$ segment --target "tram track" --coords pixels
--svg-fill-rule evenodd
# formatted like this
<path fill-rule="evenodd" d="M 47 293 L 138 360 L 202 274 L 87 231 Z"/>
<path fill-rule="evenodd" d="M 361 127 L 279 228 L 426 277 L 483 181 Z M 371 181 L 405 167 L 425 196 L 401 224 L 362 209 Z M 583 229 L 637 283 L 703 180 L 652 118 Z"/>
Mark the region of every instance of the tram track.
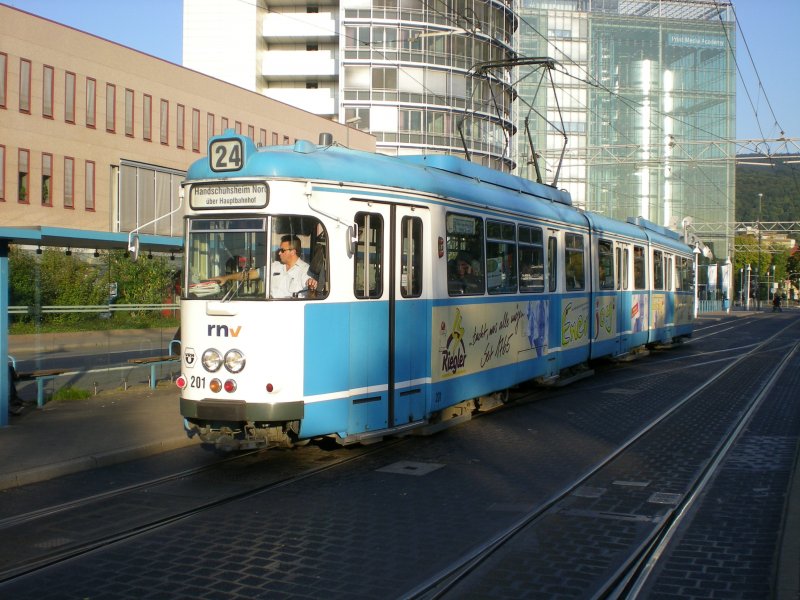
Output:
<path fill-rule="evenodd" d="M 269 481 L 257 481 L 231 494 L 229 486 L 221 487 L 220 492 L 193 502 L 187 500 L 198 486 L 198 478 L 214 478 L 224 466 L 236 465 L 260 452 L 249 452 L 209 465 L 181 471 L 176 473 L 7 518 L 0 521 L 0 565 L 0 584 L 57 565 L 99 549 L 152 532 L 205 512 L 291 485 L 391 448 L 406 440 L 399 438 L 386 441 L 380 445 L 342 449 L 338 456 L 325 459 L 325 464 L 316 464 L 295 472 L 305 461 L 288 460 L 283 470 L 271 468 L 262 476 Z M 166 503 L 180 508 L 161 508 L 166 514 L 153 518 L 132 519 L 123 515 L 134 505 L 146 513 L 147 499 L 142 496 L 159 499 L 180 497 L 180 502 Z M 108 514 L 102 515 L 103 525 L 93 524 L 90 535 L 79 539 L 85 534 L 79 530 L 86 522 L 96 521 L 99 505 L 106 514 L 111 504 L 118 506 L 118 518 Z M 299 448 L 301 454 L 307 448 Z M 163 489 L 170 486 L 177 489 Z"/>
<path fill-rule="evenodd" d="M 776 383 L 800 347 L 800 342 L 797 342 L 778 364 L 768 380 L 743 413 L 728 437 L 720 445 L 695 485 L 664 523 L 664 527 L 654 533 L 653 537 L 646 549 L 638 556 L 620 576 L 616 582 L 613 591 L 604 596 L 611 598 L 638 598 L 660 559 L 663 555 L 679 528 L 690 513 L 698 499 L 712 481 L 724 459 L 728 456 L 734 444 Z"/>
<path fill-rule="evenodd" d="M 635 543 L 629 542 L 622 555 L 608 561 L 605 577 L 599 578 L 576 575 L 574 579 L 586 585 L 582 590 L 578 583 L 572 588 L 566 583 L 558 587 L 570 590 L 564 597 L 621 598 L 641 589 L 664 547 L 698 495 L 713 476 L 720 462 L 762 400 L 798 349 L 798 343 L 791 344 L 791 350 L 760 374 L 759 388 L 741 402 L 744 407 L 686 488 L 679 493 L 665 494 L 665 498 L 679 498 L 670 508 L 661 514 L 646 514 L 642 511 L 603 510 L 580 508 L 580 497 L 589 498 L 601 489 L 596 482 L 603 479 L 607 470 L 634 455 L 640 445 L 666 423 L 693 405 L 693 401 L 709 396 L 713 386 L 721 384 L 748 361 L 763 356 L 764 349 L 769 348 L 774 352 L 789 346 L 774 342 L 797 325 L 792 322 L 728 364 L 677 402 L 565 488 L 521 517 L 507 528 L 463 555 L 449 565 L 402 596 L 411 600 L 490 595 L 503 597 L 513 593 L 513 589 L 498 588 L 496 573 L 505 561 L 522 561 L 526 548 L 538 547 L 536 540 L 546 535 L 543 531 L 555 521 L 573 518 L 623 523 L 630 529 L 649 529 L 644 535 L 639 532 Z M 528 565 L 516 567 L 517 572 L 546 568 L 547 559 L 538 562 L 534 556 Z M 559 555 L 552 563 L 567 562 L 569 568 L 579 568 L 581 562 L 576 556 L 571 560 Z M 633 489 L 644 482 L 617 480 L 612 484 L 629 485 Z M 578 539 L 563 540 L 566 546 L 580 544 Z M 616 568 L 608 568 L 616 560 Z M 587 535 L 582 528 L 578 535 Z"/>
<path fill-rule="evenodd" d="M 129 570 L 146 564 L 140 590 L 170 570 L 165 564 L 175 559 L 175 570 L 186 572 L 198 559 L 215 561 L 228 550 L 231 554 L 223 579 L 246 565 L 257 565 L 258 587 L 274 596 L 319 597 L 320 586 L 347 592 L 348 597 L 483 597 L 512 595 L 481 586 L 504 561 L 524 556 L 552 558 L 566 570 L 598 561 L 546 556 L 542 548 L 520 553 L 512 548 L 525 534 L 525 517 L 533 530 L 552 517 L 568 525 L 573 521 L 600 522 L 610 531 L 620 524 L 637 535 L 624 559 L 630 562 L 653 543 L 640 529 L 658 527 L 680 504 L 655 504 L 659 512 L 648 513 L 614 505 L 583 506 L 600 487 L 622 487 L 627 495 L 648 494 L 654 489 L 686 499 L 690 493 L 654 483 L 648 490 L 644 474 L 605 475 L 613 460 L 600 465 L 594 455 L 576 456 L 570 465 L 581 465 L 546 486 L 521 485 L 495 493 L 490 483 L 512 485 L 511 472 L 533 478 L 553 476 L 540 458 L 523 469 L 502 469 L 505 451 L 476 458 L 468 449 L 497 431 L 529 450 L 545 448 L 540 441 L 570 436 L 587 439 L 596 434 L 605 456 L 612 457 L 612 444 L 618 461 L 636 464 L 645 452 L 636 450 L 635 432 L 645 438 L 699 397 L 714 396 L 714 385 L 746 392 L 751 381 L 763 386 L 787 349 L 791 330 L 775 320 L 770 336 L 761 343 L 719 348 L 732 340 L 711 344 L 702 366 L 709 369 L 707 382 L 703 371 L 681 375 L 700 355 L 672 356 L 661 354 L 585 380 L 566 388 L 517 389 L 513 401 L 491 415 L 485 426 L 403 447 L 395 443 L 416 438 L 389 439 L 378 445 L 341 449 L 348 462 L 329 458 L 325 467 L 302 470 L 299 461 L 284 460 L 302 453 L 279 453 L 263 462 L 273 478 L 257 490 L 247 469 L 214 475 L 206 472 L 163 483 L 160 489 L 142 488 L 116 497 L 125 512 L 144 512 L 135 524 L 125 520 L 113 531 L 99 531 L 93 521 L 109 519 L 108 514 L 96 515 L 90 506 L 76 512 L 61 509 L 50 520 L 75 521 L 74 528 L 95 526 L 83 542 L 43 550 L 34 558 L 19 556 L 17 571 L 0 574 L 0 578 L 17 597 L 36 597 L 70 574 L 86 570 L 66 587 L 82 595 L 114 593 L 109 579 L 126 579 Z M 598 427 L 584 427 L 585 414 L 631 409 L 630 422 L 608 436 L 597 435 Z M 378 473 L 389 464 L 416 460 L 415 467 L 440 462 L 435 483 L 424 484 L 425 479 Z M 437 574 L 450 573 L 468 557 L 476 559 L 470 569 L 444 589 L 427 589 Z M 464 513 L 464 502 L 481 523 L 482 538 L 465 523 L 452 518 L 456 510 Z M 388 564 L 390 560 L 400 561 L 381 587 L 367 565 Z M 624 560 L 602 556 L 615 564 L 606 569 L 608 576 L 591 590 L 609 589 Z M 539 533 L 549 549 L 573 547 L 547 538 L 569 533 L 569 526 Z M 185 505 L 153 518 L 150 508 L 159 507 L 165 497 Z M 46 538 L 33 536 L 35 541 L 53 543 L 64 529 L 56 523 Z M 462 490 L 462 476 L 482 482 L 482 489 Z M 524 419 L 520 409 L 534 416 L 520 430 L 508 425 Z M 602 555 L 618 551 L 613 543 L 606 549 L 595 542 L 592 551 Z M 673 381 L 674 397 L 659 393 L 664 381 Z M 403 512 L 393 520 L 389 509 L 399 497 Z M 18 538 L 27 537 L 34 521 L 16 528 Z M 337 552 L 351 531 L 360 541 Z M 378 544 L 364 542 L 365 531 L 381 536 Z M 477 549 L 501 542 L 482 559 Z M 553 593 L 552 597 L 592 597 L 591 592 L 570 595 Z M 680 467 L 670 467 L 670 477 L 684 478 Z M 515 524 L 521 524 L 520 533 L 501 538 Z M 744 351 L 741 360 L 716 353 Z M 301 554 L 307 543 L 317 547 L 314 554 Z M 633 365 L 638 372 L 633 381 L 624 374 Z M 415 552 L 425 550 L 425 560 L 414 561 Z M 298 530 L 308 533 L 313 542 L 303 542 Z M 659 395 L 654 402 L 644 402 L 647 393 Z M 359 571 L 360 579 L 347 576 L 348 571 Z M 663 453 L 668 459 L 672 453 L 665 442 Z M 537 565 L 530 573 L 547 573 Z M 373 587 L 352 589 L 369 581 Z M 209 497 L 221 489 L 225 497 Z M 402 541 L 405 553 L 394 545 Z M 427 528 L 414 527 L 421 520 Z"/>

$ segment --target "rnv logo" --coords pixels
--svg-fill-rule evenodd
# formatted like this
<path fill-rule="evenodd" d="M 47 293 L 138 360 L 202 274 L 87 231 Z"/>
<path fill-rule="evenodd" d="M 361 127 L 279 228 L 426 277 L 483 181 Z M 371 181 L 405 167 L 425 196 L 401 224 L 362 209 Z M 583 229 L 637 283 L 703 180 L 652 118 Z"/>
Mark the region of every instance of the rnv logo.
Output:
<path fill-rule="evenodd" d="M 242 326 L 230 327 L 230 328 L 226 325 L 212 325 L 208 325 L 208 331 L 207 335 L 213 337 L 232 337 L 236 338 L 239 334 Z"/>

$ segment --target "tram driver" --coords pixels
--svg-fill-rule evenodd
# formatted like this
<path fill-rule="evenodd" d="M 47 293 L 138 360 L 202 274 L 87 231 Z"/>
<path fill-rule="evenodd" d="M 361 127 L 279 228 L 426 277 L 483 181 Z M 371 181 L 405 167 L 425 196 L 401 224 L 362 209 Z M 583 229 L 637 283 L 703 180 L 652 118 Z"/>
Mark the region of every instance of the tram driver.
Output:
<path fill-rule="evenodd" d="M 277 298 L 303 297 L 306 291 L 315 291 L 317 287 L 317 280 L 309 274 L 310 265 L 300 258 L 302 247 L 300 239 L 295 235 L 282 235 L 277 260 L 271 263 L 270 270 L 270 275 L 271 288 L 270 297 Z M 223 284 L 230 281 L 241 281 L 264 280 L 266 266 L 215 277 L 211 280 Z"/>

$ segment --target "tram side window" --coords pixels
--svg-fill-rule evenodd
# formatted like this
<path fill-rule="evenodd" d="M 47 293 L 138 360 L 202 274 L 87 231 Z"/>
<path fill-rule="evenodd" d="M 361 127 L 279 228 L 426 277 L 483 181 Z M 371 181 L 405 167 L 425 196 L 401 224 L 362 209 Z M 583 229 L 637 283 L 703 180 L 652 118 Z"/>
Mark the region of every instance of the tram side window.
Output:
<path fill-rule="evenodd" d="M 269 297 L 275 299 L 319 299 L 327 296 L 329 285 L 327 236 L 323 224 L 315 217 L 292 215 L 282 215 L 271 218 L 271 250 L 272 262 L 269 266 Z M 311 290 L 309 279 L 314 279 L 316 289 Z"/>
<path fill-rule="evenodd" d="M 447 245 L 448 293 L 452 295 L 470 295 L 483 294 L 485 289 L 485 281 L 483 249 L 483 222 L 480 218 L 464 215 L 448 213 L 446 220 Z"/>
<path fill-rule="evenodd" d="M 691 261 L 683 257 L 676 257 L 675 289 L 687 291 L 691 289 L 692 281 Z"/>
<path fill-rule="evenodd" d="M 520 225 L 518 233 L 519 261 L 519 292 L 544 292 L 544 261 L 543 234 L 540 228 Z"/>
<path fill-rule="evenodd" d="M 655 250 L 653 253 L 653 260 L 654 280 L 653 289 L 658 290 L 663 290 L 664 288 L 665 275 L 664 270 L 664 256 L 661 251 Z"/>
<path fill-rule="evenodd" d="M 617 273 L 616 290 L 627 290 L 629 285 L 628 281 L 629 277 L 629 261 L 630 253 L 628 248 L 618 248 L 616 250 L 616 259 Z"/>
<path fill-rule="evenodd" d="M 634 283 L 634 289 L 639 290 L 644 290 L 646 287 L 646 265 L 644 248 L 640 246 L 634 246 L 633 253 Z"/>
<path fill-rule="evenodd" d="M 582 235 L 571 233 L 565 233 L 565 263 L 566 291 L 573 291 L 585 289 L 584 247 L 584 240 Z"/>
<path fill-rule="evenodd" d="M 557 289 L 557 277 L 558 273 L 557 264 L 557 258 L 558 244 L 557 237 L 553 236 L 548 237 L 547 259 L 548 271 L 547 269 L 548 277 L 548 292 L 555 292 Z"/>
<path fill-rule="evenodd" d="M 673 256 L 667 254 L 666 259 L 665 284 L 666 288 L 665 289 L 669 291 L 673 290 L 674 277 L 673 270 Z"/>
<path fill-rule="evenodd" d="M 630 252 L 628 248 L 625 248 L 623 252 L 622 275 L 622 290 L 629 290 L 629 266 Z"/>
<path fill-rule="evenodd" d="M 487 238 L 486 249 L 487 255 L 486 266 L 487 286 L 489 294 L 515 293 L 517 289 L 517 268 L 515 230 L 514 224 L 489 220 L 486 225 L 487 229 Z"/>
<path fill-rule="evenodd" d="M 354 267 L 354 297 L 363 299 L 372 298 L 380 298 L 383 292 L 382 287 L 383 235 L 383 218 L 378 214 L 361 212 L 356 214 L 355 221 L 358 227 L 358 239 L 355 256 Z"/>
<path fill-rule="evenodd" d="M 598 245 L 598 263 L 599 285 L 602 290 L 614 290 L 614 265 L 613 242 L 606 240 L 599 240 Z"/>
<path fill-rule="evenodd" d="M 417 217 L 403 217 L 401 224 L 401 280 L 400 289 L 402 297 L 419 297 L 422 292 L 422 261 L 423 255 L 422 220 Z"/>

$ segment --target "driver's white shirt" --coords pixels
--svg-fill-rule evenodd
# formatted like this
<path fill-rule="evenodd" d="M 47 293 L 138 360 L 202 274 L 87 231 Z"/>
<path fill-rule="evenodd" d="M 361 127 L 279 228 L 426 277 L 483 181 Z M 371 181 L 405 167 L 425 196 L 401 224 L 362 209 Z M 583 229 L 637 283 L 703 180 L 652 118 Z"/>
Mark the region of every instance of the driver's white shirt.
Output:
<path fill-rule="evenodd" d="M 279 261 L 274 261 L 271 266 L 270 274 L 271 278 L 271 283 L 270 296 L 273 298 L 289 298 L 296 293 L 307 288 L 309 264 L 298 258 L 294 265 L 287 270 L 285 265 Z"/>

